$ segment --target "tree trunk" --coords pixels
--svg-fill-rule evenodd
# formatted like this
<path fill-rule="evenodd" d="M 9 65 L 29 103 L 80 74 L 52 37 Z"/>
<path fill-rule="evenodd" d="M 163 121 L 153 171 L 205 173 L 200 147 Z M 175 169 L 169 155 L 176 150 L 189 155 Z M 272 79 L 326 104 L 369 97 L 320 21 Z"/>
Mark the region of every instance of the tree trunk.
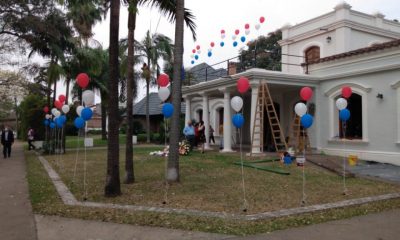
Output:
<path fill-rule="evenodd" d="M 101 103 L 101 122 L 102 136 L 102 140 L 107 140 L 107 125 L 106 127 L 107 115 L 106 107 L 107 105 L 105 95 L 102 91 L 100 91 Z"/>
<path fill-rule="evenodd" d="M 172 92 L 174 96 L 172 101 L 174 108 L 174 112 L 172 118 L 170 131 L 170 144 L 169 149 L 170 149 L 167 166 L 166 173 L 166 180 L 169 182 L 179 182 L 180 179 L 179 174 L 179 154 L 178 147 L 180 134 L 181 130 L 179 129 L 180 125 L 180 119 L 181 111 L 180 113 L 181 105 L 181 74 L 183 51 L 183 42 L 184 34 L 183 36 L 184 26 L 184 0 L 176 0 L 176 14 L 175 37 L 174 60 L 173 77 L 172 88 Z"/>
<path fill-rule="evenodd" d="M 110 75 L 108 85 L 109 92 L 108 111 L 109 115 L 108 138 L 107 168 L 105 190 L 105 197 L 111 197 L 116 196 L 121 194 L 119 168 L 119 123 L 118 100 L 118 87 L 119 65 L 118 57 L 119 53 L 119 26 L 120 4 L 120 0 L 111 0 L 110 13 L 110 30 L 109 53 L 109 67 Z"/>
<path fill-rule="evenodd" d="M 149 107 L 149 93 L 150 83 L 150 79 L 146 79 L 146 121 L 147 137 L 147 143 L 150 143 L 150 133 L 151 135 L 150 128 L 150 124 Z"/>
<path fill-rule="evenodd" d="M 128 17 L 128 49 L 127 84 L 127 121 L 126 144 L 126 152 L 125 165 L 126 175 L 124 183 L 128 184 L 135 182 L 134 174 L 133 151 L 133 144 L 132 140 L 133 132 L 133 96 L 134 74 L 134 35 L 136 20 L 136 14 L 137 2 L 138 1 L 134 0 L 130 2 L 130 6 L 128 9 L 129 14 Z"/>
<path fill-rule="evenodd" d="M 69 94 L 69 90 L 71 78 L 68 75 L 66 78 L 66 95 L 65 104 L 68 105 Z M 63 130 L 64 132 L 62 140 L 62 149 L 63 147 L 62 152 L 65 153 L 66 151 L 66 125 L 64 125 Z"/>

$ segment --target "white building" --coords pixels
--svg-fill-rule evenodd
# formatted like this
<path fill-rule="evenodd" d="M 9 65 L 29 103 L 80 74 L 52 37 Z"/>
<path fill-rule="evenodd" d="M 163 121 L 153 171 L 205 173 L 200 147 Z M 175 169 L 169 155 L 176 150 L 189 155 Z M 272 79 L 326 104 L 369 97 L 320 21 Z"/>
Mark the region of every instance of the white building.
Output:
<path fill-rule="evenodd" d="M 309 103 L 315 106 L 314 125 L 308 130 L 312 147 L 320 151 L 334 155 L 346 155 L 353 154 L 362 159 L 396 164 L 400 166 L 400 26 L 398 22 L 384 19 L 384 15 L 378 13 L 371 15 L 355 11 L 346 3 L 341 3 L 335 7 L 333 11 L 294 26 L 286 25 L 282 28 L 282 39 L 279 43 L 282 47 L 282 72 L 277 72 L 254 68 L 238 74 L 201 83 L 184 88 L 183 93 L 186 103 L 186 120 L 203 118 L 206 126 L 211 125 L 215 130 L 214 135 L 219 136 L 219 125 L 224 124 L 224 152 L 232 151 L 232 145 L 237 135 L 231 120 L 233 112 L 230 106 L 230 98 L 239 94 L 236 89 L 236 81 L 242 76 L 247 77 L 251 84 L 251 90 L 243 96 L 245 124 L 243 128 L 243 143 L 250 145 L 251 139 L 259 84 L 264 81 L 268 84 L 272 98 L 276 104 L 282 130 L 286 136 L 294 116 L 293 106 L 299 101 L 299 90 L 306 85 L 314 90 L 313 98 Z M 345 85 L 352 87 L 353 94 L 349 100 L 349 109 L 352 116 L 347 125 L 346 137 L 339 135 L 340 127 L 335 101 L 340 95 L 340 89 Z M 210 130 L 206 128 L 206 136 Z M 253 148 L 253 153 L 258 150 Z"/>

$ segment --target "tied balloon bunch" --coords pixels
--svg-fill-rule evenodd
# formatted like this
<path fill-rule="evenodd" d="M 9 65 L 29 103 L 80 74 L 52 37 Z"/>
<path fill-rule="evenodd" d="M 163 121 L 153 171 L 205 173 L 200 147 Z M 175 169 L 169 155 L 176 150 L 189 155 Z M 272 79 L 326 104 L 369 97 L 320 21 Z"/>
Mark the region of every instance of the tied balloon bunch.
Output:
<path fill-rule="evenodd" d="M 232 42 L 233 47 L 237 47 L 239 44 L 238 38 L 240 42 L 245 43 L 247 39 L 246 36 L 250 35 L 250 25 L 251 24 L 247 23 L 244 26 L 244 35 L 243 33 L 240 37 L 241 30 L 237 28 L 232 36 L 233 44 Z M 200 45 L 196 45 L 192 50 L 192 54 L 190 56 L 191 60 L 191 64 L 195 64 L 196 61 L 199 60 L 201 52 L 200 47 L 201 49 Z M 224 48 L 225 44 L 224 40 L 226 36 L 226 32 L 225 29 L 221 29 L 220 34 L 221 41 L 220 42 L 219 46 Z M 265 21 L 265 17 L 261 16 L 258 20 L 258 21 L 254 26 L 255 30 L 258 31 L 261 27 L 261 23 L 262 25 Z M 214 41 L 210 41 L 210 47 L 207 52 L 207 57 L 212 57 L 213 55 L 213 49 L 216 45 Z"/>
<path fill-rule="evenodd" d="M 82 105 L 77 107 L 75 112 L 79 115 L 76 119 L 75 117 L 74 123 L 75 127 L 79 129 L 83 128 L 85 126 L 85 122 L 90 120 L 93 116 L 93 112 L 91 108 L 94 104 L 94 95 L 93 91 L 89 90 L 85 90 L 82 94 L 83 107 Z M 81 89 L 85 89 L 88 85 L 90 80 L 89 76 L 85 73 L 81 73 L 76 77 L 76 82 Z"/>
<path fill-rule="evenodd" d="M 302 102 L 300 102 L 295 105 L 295 112 L 301 119 L 300 121 L 302 126 L 306 129 L 312 126 L 313 122 L 313 117 L 309 114 L 307 112 L 308 110 L 306 104 Z M 313 94 L 312 89 L 308 87 L 303 87 L 300 92 L 300 96 L 303 101 L 307 101 L 310 100 Z"/>
<path fill-rule="evenodd" d="M 342 97 L 337 99 L 336 102 L 336 107 L 338 108 L 339 112 L 339 119 L 345 122 L 350 119 L 350 112 L 347 108 L 348 103 L 347 99 L 352 95 L 352 90 L 350 87 L 346 86 L 344 86 L 341 91 L 342 93 Z"/>
<path fill-rule="evenodd" d="M 242 97 L 238 96 L 236 96 L 231 99 L 231 106 L 235 111 L 236 113 L 232 118 L 233 125 L 238 128 L 242 127 L 244 123 L 244 118 L 242 114 L 238 112 L 240 112 L 243 106 L 243 101 Z M 237 90 L 242 94 L 246 93 L 250 87 L 248 78 L 242 77 L 237 81 Z"/>
<path fill-rule="evenodd" d="M 164 102 L 168 99 L 170 95 L 170 91 L 168 87 L 169 83 L 170 83 L 169 76 L 166 74 L 160 74 L 160 75 L 157 80 L 157 82 L 160 88 L 159 89 L 158 94 L 161 101 Z M 169 118 L 173 115 L 174 109 L 173 105 L 170 103 L 164 103 L 162 107 L 162 112 L 165 118 Z"/>
<path fill-rule="evenodd" d="M 51 129 L 58 128 L 62 128 L 65 124 L 67 120 L 66 115 L 69 112 L 70 108 L 65 102 L 66 98 L 65 95 L 62 94 L 58 96 L 58 100 L 55 100 L 53 104 L 54 107 L 51 110 L 51 114 L 49 114 L 50 110 L 48 106 L 44 106 L 43 110 L 45 114 L 45 119 L 43 123 L 45 126 L 49 126 Z"/>

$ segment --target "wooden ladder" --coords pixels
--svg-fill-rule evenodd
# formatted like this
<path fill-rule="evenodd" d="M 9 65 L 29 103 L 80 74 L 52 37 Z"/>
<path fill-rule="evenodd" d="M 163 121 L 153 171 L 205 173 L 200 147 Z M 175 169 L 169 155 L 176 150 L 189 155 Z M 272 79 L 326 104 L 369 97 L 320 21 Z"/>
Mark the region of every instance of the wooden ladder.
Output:
<path fill-rule="evenodd" d="M 251 150 L 250 154 L 251 156 L 254 148 L 259 148 L 262 153 L 263 151 L 264 143 L 263 139 L 264 135 L 264 125 L 263 127 L 264 119 L 264 108 L 266 111 L 271 130 L 271 134 L 273 139 L 276 152 L 282 152 L 287 150 L 287 144 L 284 135 L 280 126 L 279 118 L 278 117 L 268 88 L 267 84 L 260 84 L 258 91 L 257 102 L 256 108 L 253 125 L 252 139 Z M 259 144 L 254 143 L 258 140 Z"/>
<path fill-rule="evenodd" d="M 289 136 L 289 141 L 288 145 L 294 149 L 295 153 L 302 153 L 305 147 L 306 152 L 307 151 L 311 150 L 311 147 L 308 135 L 307 130 L 303 128 L 302 130 L 301 125 L 300 118 L 296 113 L 295 116 L 293 120 L 292 125 L 290 128 L 291 133 Z"/>

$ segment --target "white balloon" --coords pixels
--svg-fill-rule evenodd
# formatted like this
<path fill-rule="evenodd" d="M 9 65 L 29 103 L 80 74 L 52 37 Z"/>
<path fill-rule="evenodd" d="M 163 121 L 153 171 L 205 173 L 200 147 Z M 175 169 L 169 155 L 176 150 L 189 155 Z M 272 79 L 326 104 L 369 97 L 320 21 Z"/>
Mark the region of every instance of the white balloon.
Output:
<path fill-rule="evenodd" d="M 300 102 L 296 104 L 295 107 L 295 113 L 299 116 L 301 117 L 306 114 L 307 110 L 307 106 L 304 103 Z"/>
<path fill-rule="evenodd" d="M 221 34 L 221 38 L 224 39 L 226 35 L 225 34 Z"/>
<path fill-rule="evenodd" d="M 248 29 L 245 30 L 245 35 L 249 35 L 250 34 L 250 30 Z"/>
<path fill-rule="evenodd" d="M 236 37 L 236 35 L 232 35 L 232 40 L 236 40 L 237 35 Z"/>
<path fill-rule="evenodd" d="M 243 105 L 243 100 L 240 96 L 236 96 L 231 99 L 231 107 L 237 112 L 238 112 L 242 109 Z"/>
<path fill-rule="evenodd" d="M 52 108 L 51 111 L 51 112 L 54 116 L 57 110 L 56 108 Z"/>
<path fill-rule="evenodd" d="M 212 48 L 208 48 L 208 52 L 211 52 L 212 50 Z"/>
<path fill-rule="evenodd" d="M 342 110 L 346 108 L 348 104 L 347 100 L 343 98 L 339 98 L 338 100 L 337 98 L 336 105 L 339 110 Z"/>
<path fill-rule="evenodd" d="M 93 106 L 94 102 L 94 95 L 93 91 L 89 90 L 85 90 L 82 94 L 83 103 L 87 106 Z"/>
<path fill-rule="evenodd" d="M 197 53 L 200 54 L 201 54 L 201 50 L 197 50 Z"/>
<path fill-rule="evenodd" d="M 78 106 L 76 109 L 76 114 L 77 112 L 78 116 L 81 116 L 81 113 L 84 108 L 83 106 Z"/>
<path fill-rule="evenodd" d="M 256 24 L 255 27 L 256 30 L 259 30 L 261 26 L 260 24 Z"/>
<path fill-rule="evenodd" d="M 45 118 L 48 119 L 50 119 L 52 115 L 50 114 L 46 114 Z"/>
<path fill-rule="evenodd" d="M 169 95 L 170 95 L 170 91 L 168 87 L 160 87 L 158 93 L 159 97 L 161 100 L 163 102 L 168 99 Z"/>
<path fill-rule="evenodd" d="M 67 105 L 63 105 L 62 107 L 62 111 L 65 115 L 66 114 L 70 111 L 70 107 Z"/>
<path fill-rule="evenodd" d="M 60 116 L 61 115 L 60 111 L 57 110 L 54 115 L 56 118 Z"/>
<path fill-rule="evenodd" d="M 194 54 L 191 54 L 190 58 L 191 56 L 192 60 L 194 58 Z"/>

